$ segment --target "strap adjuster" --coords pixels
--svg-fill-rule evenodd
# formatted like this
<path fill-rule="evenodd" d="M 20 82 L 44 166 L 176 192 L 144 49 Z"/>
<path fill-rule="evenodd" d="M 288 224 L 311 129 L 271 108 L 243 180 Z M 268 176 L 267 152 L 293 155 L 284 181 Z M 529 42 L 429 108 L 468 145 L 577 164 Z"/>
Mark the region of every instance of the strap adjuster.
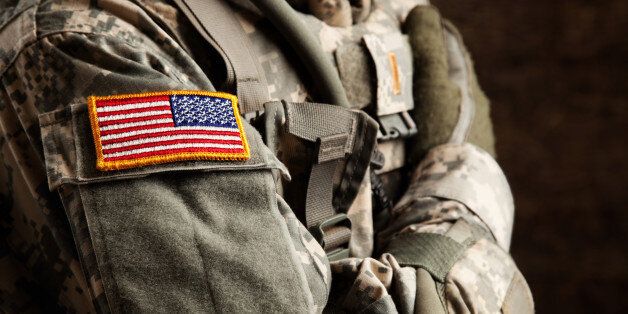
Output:
<path fill-rule="evenodd" d="M 260 117 L 264 112 L 264 110 L 256 110 L 258 111 L 254 111 L 246 112 L 241 114 L 246 121 L 249 122 Z"/>
<path fill-rule="evenodd" d="M 415 123 L 407 111 L 401 111 L 396 113 L 377 117 L 380 127 L 378 131 L 377 138 L 380 141 L 384 141 L 399 138 L 406 138 L 415 135 L 418 131 Z"/>
<path fill-rule="evenodd" d="M 309 229 L 310 232 L 323 248 L 326 252 L 329 260 L 334 261 L 340 259 L 349 257 L 349 250 L 348 246 L 351 235 L 351 223 L 348 217 L 344 212 L 333 216 L 310 228 Z"/>

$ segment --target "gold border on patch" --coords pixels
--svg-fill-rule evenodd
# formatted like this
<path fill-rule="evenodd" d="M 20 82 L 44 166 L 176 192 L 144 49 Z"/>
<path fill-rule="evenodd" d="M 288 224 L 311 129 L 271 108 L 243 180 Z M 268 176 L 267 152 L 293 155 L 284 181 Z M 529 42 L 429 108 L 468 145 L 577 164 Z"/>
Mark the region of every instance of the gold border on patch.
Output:
<path fill-rule="evenodd" d="M 139 93 L 135 94 L 124 94 L 104 96 L 88 96 L 88 106 L 89 116 L 96 152 L 96 168 L 101 171 L 119 170 L 178 161 L 199 160 L 248 160 L 250 157 L 250 150 L 241 119 L 238 108 L 238 101 L 236 96 L 228 93 L 220 92 L 212 92 L 196 90 L 168 90 L 170 91 Z M 126 159 L 128 160 L 105 161 L 101 141 L 100 128 L 98 124 L 97 105 L 98 101 L 111 100 L 119 100 L 144 97 L 161 96 L 171 96 L 173 95 L 181 95 L 204 96 L 216 97 L 230 100 L 238 128 L 240 137 L 244 151 L 240 153 L 208 152 L 201 152 L 165 153 L 161 155 Z"/>

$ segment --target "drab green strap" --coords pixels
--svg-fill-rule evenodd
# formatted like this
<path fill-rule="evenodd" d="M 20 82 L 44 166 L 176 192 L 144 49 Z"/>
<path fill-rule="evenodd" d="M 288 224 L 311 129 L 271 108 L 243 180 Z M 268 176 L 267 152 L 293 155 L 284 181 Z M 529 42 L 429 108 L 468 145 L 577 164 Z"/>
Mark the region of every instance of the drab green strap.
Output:
<path fill-rule="evenodd" d="M 227 84 L 235 84 L 240 105 L 241 114 L 263 110 L 264 103 L 270 100 L 267 83 L 259 62 L 255 57 L 248 38 L 228 4 L 221 0 L 174 0 L 179 7 L 207 42 L 213 46 L 229 64 L 227 64 Z"/>
<path fill-rule="evenodd" d="M 438 234 L 428 233 L 402 233 L 391 241 L 386 251 L 393 255 L 402 266 L 411 266 L 424 269 L 440 282 L 444 282 L 446 276 L 451 268 L 460 258 L 471 243 L 460 244 L 447 236 Z"/>
<path fill-rule="evenodd" d="M 338 168 L 346 153 L 351 153 L 355 134 L 354 130 L 355 120 L 359 118 L 356 113 L 336 107 L 308 103 L 302 104 L 283 102 L 286 114 L 286 128 L 287 132 L 305 140 L 317 143 L 317 157 L 311 171 L 306 198 L 306 224 L 308 228 L 315 226 L 323 221 L 336 214 L 333 204 L 333 179 Z"/>
<path fill-rule="evenodd" d="M 336 212 L 333 206 L 333 179 L 336 173 L 336 169 L 339 165 L 341 160 L 336 160 L 328 161 L 321 164 L 314 164 L 311 171 L 308 186 L 305 205 L 306 209 L 305 213 L 306 219 L 306 224 L 308 228 L 314 227 L 326 219 L 336 214 Z"/>
<path fill-rule="evenodd" d="M 347 155 L 352 152 L 356 138 L 357 120 L 366 119 L 360 113 L 337 107 L 311 103 L 292 103 L 284 101 L 285 125 L 287 132 L 309 142 L 316 143 L 316 156 L 310 174 L 306 196 L 305 211 L 306 226 L 310 229 L 321 229 L 321 240 L 327 253 L 346 245 L 350 239 L 351 231 L 349 227 L 342 224 L 323 227 L 324 224 L 338 214 L 333 204 L 334 194 L 334 179 Z M 268 103 L 267 108 L 273 107 Z"/>

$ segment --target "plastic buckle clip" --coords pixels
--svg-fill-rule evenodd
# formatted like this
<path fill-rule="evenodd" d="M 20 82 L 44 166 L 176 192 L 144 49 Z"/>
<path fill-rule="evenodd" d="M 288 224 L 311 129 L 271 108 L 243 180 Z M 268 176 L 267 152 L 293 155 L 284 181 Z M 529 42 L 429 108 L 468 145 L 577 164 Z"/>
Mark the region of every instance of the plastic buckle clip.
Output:
<path fill-rule="evenodd" d="M 415 135 L 417 132 L 417 128 L 415 123 L 407 111 L 402 111 L 397 113 L 378 117 L 378 121 L 380 126 L 377 136 L 378 141 L 384 141 L 399 138 L 406 138 Z"/>
<path fill-rule="evenodd" d="M 310 232 L 322 247 L 325 248 L 325 232 L 333 227 L 345 227 L 351 230 L 351 223 L 348 217 L 345 213 L 340 213 L 328 218 L 317 225 L 310 228 Z M 327 253 L 328 261 L 333 261 L 349 257 L 349 250 L 348 245 L 349 241 L 347 241 L 346 245 L 341 246 L 333 249 Z"/>

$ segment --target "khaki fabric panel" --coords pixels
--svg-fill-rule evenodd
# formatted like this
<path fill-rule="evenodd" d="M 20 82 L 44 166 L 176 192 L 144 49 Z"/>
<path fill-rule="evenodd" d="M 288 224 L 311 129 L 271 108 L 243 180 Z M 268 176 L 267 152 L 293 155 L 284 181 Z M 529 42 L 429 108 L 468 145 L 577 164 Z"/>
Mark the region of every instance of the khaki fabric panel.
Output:
<path fill-rule="evenodd" d="M 514 275 L 513 279 L 507 293 L 502 306 L 502 312 L 505 314 L 528 313 L 535 313 L 533 299 L 528 285 L 521 272 L 517 270 Z"/>
<path fill-rule="evenodd" d="M 414 312 L 420 314 L 424 313 L 429 314 L 445 313 L 446 312 L 440 299 L 437 289 L 436 283 L 428 271 L 418 267 L 416 271 L 417 295 L 415 302 Z"/>
<path fill-rule="evenodd" d="M 378 116 L 388 115 L 414 109 L 414 103 L 412 87 L 413 71 L 413 60 L 412 49 L 406 36 L 397 31 L 384 34 L 368 34 L 364 35 L 363 39 L 373 61 L 377 78 L 376 83 L 376 111 Z"/>

